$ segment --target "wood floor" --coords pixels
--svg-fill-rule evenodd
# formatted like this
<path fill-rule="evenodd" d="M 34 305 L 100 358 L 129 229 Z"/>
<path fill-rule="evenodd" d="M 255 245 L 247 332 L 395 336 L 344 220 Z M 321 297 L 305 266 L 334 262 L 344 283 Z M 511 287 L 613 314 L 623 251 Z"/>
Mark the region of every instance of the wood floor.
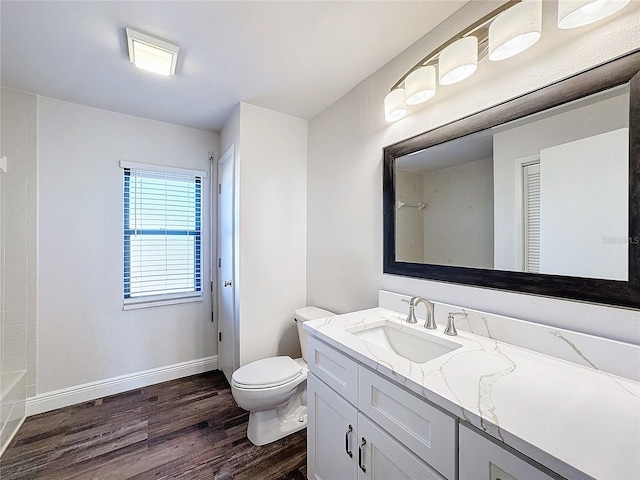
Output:
<path fill-rule="evenodd" d="M 217 479 L 306 480 L 306 434 L 305 430 L 263 447 L 255 447 L 246 437 L 248 413 L 236 406 L 223 373 L 215 371 L 147 387 L 30 417 L 25 422 L 9 447 L 0 459 L 0 480 L 26 479 L 68 480 L 183 479 L 188 480 Z"/>

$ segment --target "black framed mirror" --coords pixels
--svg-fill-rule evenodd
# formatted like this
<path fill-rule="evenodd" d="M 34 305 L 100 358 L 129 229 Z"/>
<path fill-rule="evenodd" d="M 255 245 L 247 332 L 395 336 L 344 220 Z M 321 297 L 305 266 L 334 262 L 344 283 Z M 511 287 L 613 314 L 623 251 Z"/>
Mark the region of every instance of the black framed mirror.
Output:
<path fill-rule="evenodd" d="M 384 273 L 468 285 L 640 309 L 640 49 L 629 54 L 521 96 L 384 148 L 383 188 L 384 240 Z M 570 134 L 568 139 L 539 140 L 541 129 L 564 133 L 596 112 L 604 112 L 603 119 L 588 133 Z M 528 197 L 526 179 L 529 171 L 537 185 Z M 520 148 L 523 144 L 536 143 L 534 156 Z M 578 186 L 578 178 L 591 178 L 590 187 Z M 457 162 L 446 163 L 453 152 Z M 515 206 L 505 203 L 508 196 Z"/>

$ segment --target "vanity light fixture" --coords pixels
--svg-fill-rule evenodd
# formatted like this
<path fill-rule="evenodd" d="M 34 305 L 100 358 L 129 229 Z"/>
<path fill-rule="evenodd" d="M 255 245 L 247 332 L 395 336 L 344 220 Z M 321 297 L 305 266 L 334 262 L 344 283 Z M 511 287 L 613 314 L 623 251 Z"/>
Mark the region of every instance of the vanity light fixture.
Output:
<path fill-rule="evenodd" d="M 534 45 L 541 38 L 542 20 L 542 0 L 525 0 L 497 16 L 489 27 L 489 60 L 496 61 L 507 59 L 520 53 Z"/>
<path fill-rule="evenodd" d="M 567 29 L 580 27 L 600 20 L 612 15 L 630 3 L 630 0 L 559 0 L 558 5 L 558 27 L 562 29 Z"/>
<path fill-rule="evenodd" d="M 440 52 L 438 64 L 439 74 L 439 83 L 442 85 L 450 85 L 461 81 L 472 75 L 477 70 L 478 54 L 478 38 L 474 36 L 467 36 L 460 39 L 449 45 Z"/>
<path fill-rule="evenodd" d="M 130 61 L 136 65 L 136 67 L 162 75 L 167 76 L 174 75 L 175 72 L 179 47 L 166 41 L 141 32 L 136 31 L 130 28 L 126 28 L 128 44 L 128 49 Z"/>
<path fill-rule="evenodd" d="M 385 118 L 387 122 L 394 122 L 404 117 L 407 112 L 405 101 L 405 90 L 401 88 L 398 88 L 391 91 L 384 99 L 385 113 Z"/>
<path fill-rule="evenodd" d="M 492 61 L 506 60 L 532 47 L 541 38 L 542 28 L 542 0 L 509 0 L 450 39 L 421 60 L 398 80 L 384 99 L 386 122 L 394 122 L 407 115 L 408 107 L 422 103 L 435 95 L 436 91 L 435 78 L 436 72 L 441 85 L 450 85 L 466 79 L 476 71 L 478 62 L 486 56 Z M 562 29 L 578 27 L 604 18 L 617 12 L 627 5 L 632 0 L 558 0 L 558 27 Z"/>
<path fill-rule="evenodd" d="M 432 66 L 424 66 L 410 73 L 405 80 L 405 101 L 407 105 L 416 105 L 422 103 L 435 95 L 436 91 L 436 69 Z"/>

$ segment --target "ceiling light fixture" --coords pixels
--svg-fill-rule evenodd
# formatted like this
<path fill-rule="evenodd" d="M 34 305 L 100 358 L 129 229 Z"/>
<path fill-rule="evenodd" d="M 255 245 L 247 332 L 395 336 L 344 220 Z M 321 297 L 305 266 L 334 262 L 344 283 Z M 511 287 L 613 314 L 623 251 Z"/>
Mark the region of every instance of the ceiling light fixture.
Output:
<path fill-rule="evenodd" d="M 525 51 L 534 45 L 541 38 L 542 22 L 542 0 L 509 0 L 447 41 L 420 61 L 396 82 L 384 99 L 386 122 L 395 122 L 407 114 L 409 106 L 420 104 L 434 96 L 436 92 L 435 77 L 437 68 L 440 85 L 450 85 L 466 79 L 475 72 L 479 61 L 487 55 L 491 61 L 505 60 Z M 558 27 L 562 29 L 578 27 L 599 20 L 615 13 L 631 2 L 628 0 L 558 0 Z"/>
<path fill-rule="evenodd" d="M 136 31 L 130 28 L 126 28 L 129 56 L 131 63 L 133 63 L 139 68 L 165 76 L 174 75 L 176 66 L 179 47 L 166 41 L 153 36 Z"/>
<path fill-rule="evenodd" d="M 562 29 L 567 29 L 581 27 L 600 20 L 612 15 L 630 3 L 630 0 L 559 0 L 558 5 L 558 27 Z"/>

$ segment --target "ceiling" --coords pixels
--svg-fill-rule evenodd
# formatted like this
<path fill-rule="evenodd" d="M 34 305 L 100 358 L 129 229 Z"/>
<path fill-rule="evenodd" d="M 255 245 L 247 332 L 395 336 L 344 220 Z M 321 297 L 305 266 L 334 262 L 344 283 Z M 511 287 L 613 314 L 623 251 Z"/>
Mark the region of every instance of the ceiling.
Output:
<path fill-rule="evenodd" d="M 147 118 L 214 131 L 220 130 L 238 102 L 242 101 L 306 119 L 313 118 L 464 5 L 467 1 L 255 1 L 3 1 L 1 5 L 0 72 L 2 86 L 40 94 L 49 97 Z M 163 77 L 137 69 L 128 59 L 125 30 L 127 26 L 163 38 L 181 46 L 175 77 Z"/>

